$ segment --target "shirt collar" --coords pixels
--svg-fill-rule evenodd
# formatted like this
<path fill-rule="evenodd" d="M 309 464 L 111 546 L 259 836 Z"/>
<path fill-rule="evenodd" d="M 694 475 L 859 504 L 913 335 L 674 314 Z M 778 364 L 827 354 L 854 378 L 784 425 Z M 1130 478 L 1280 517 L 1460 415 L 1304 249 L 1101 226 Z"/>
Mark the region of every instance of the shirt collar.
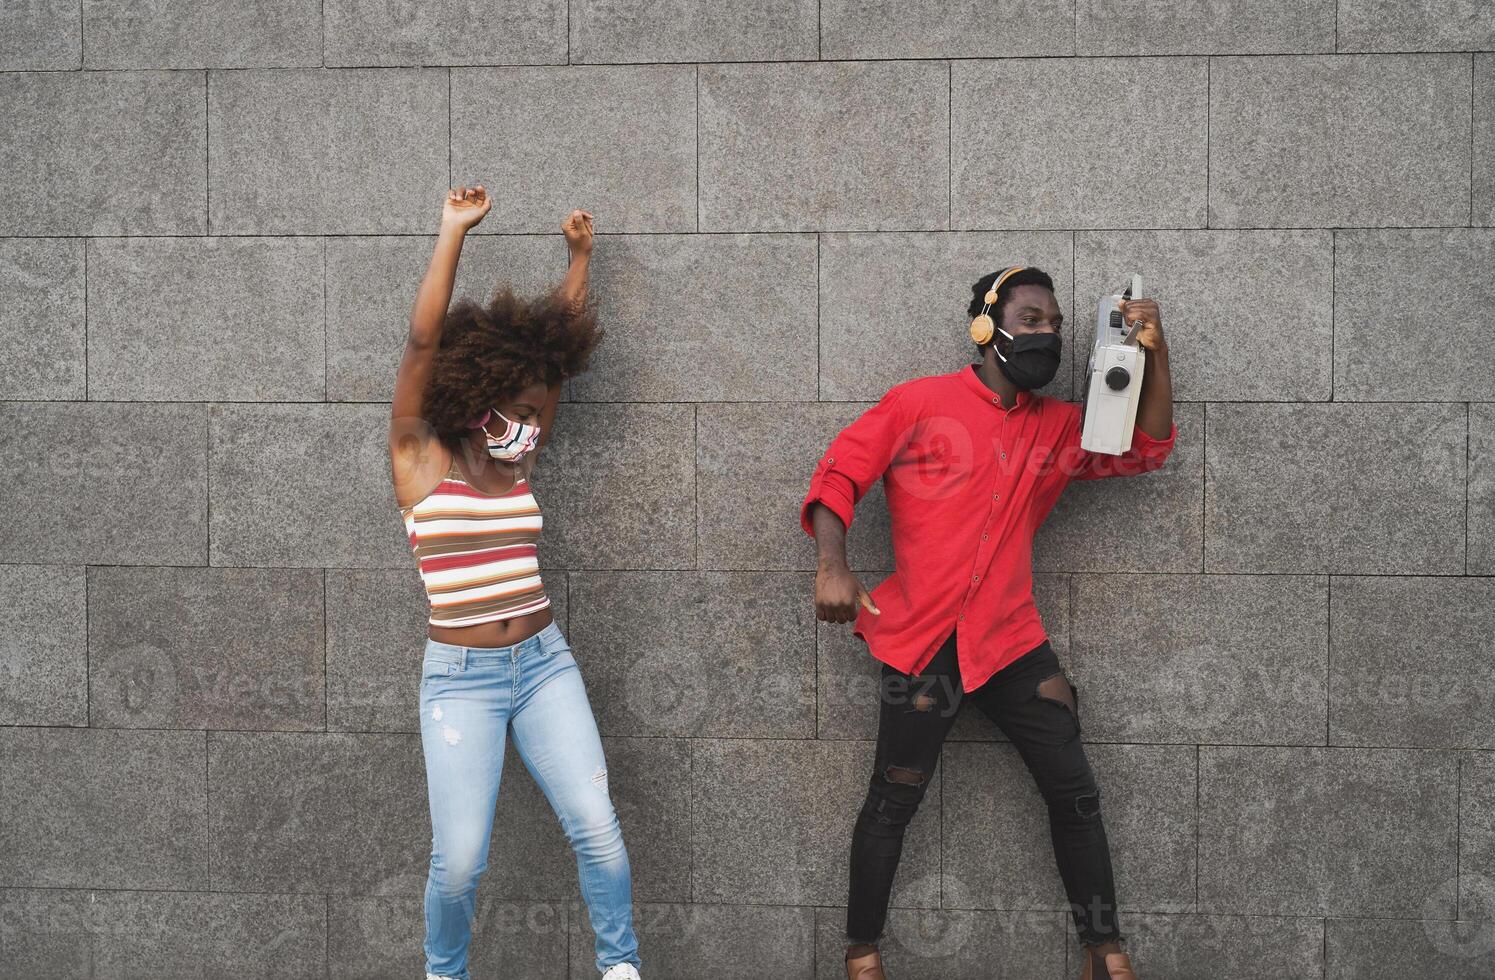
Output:
<path fill-rule="evenodd" d="M 958 373 L 964 385 L 984 401 L 1006 411 L 1000 400 L 1000 396 L 983 382 L 976 372 L 978 365 L 974 363 L 968 363 Z M 1017 389 L 1014 410 L 1025 408 L 1035 397 L 1031 390 Z"/>

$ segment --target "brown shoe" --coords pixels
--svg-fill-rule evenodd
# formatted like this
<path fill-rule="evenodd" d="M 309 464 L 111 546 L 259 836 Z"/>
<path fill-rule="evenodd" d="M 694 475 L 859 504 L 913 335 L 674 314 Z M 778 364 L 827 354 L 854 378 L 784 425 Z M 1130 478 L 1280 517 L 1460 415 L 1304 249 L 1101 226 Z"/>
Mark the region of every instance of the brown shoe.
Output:
<path fill-rule="evenodd" d="M 1085 962 L 1080 980 L 1138 980 L 1127 953 L 1119 951 L 1110 952 L 1103 954 L 1090 947 L 1082 947 L 1085 954 Z"/>
<path fill-rule="evenodd" d="M 873 946 L 870 952 L 862 952 L 868 948 L 864 945 L 848 947 L 846 962 L 848 980 L 887 980 L 881 964 L 879 951 Z"/>

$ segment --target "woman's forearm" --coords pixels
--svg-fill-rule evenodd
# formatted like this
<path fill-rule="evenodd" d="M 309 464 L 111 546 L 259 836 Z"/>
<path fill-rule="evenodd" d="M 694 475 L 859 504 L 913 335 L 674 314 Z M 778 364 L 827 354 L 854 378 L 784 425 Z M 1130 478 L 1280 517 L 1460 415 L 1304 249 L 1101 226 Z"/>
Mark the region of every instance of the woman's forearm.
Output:
<path fill-rule="evenodd" d="M 416 294 L 410 322 L 410 341 L 417 343 L 434 345 L 439 343 L 446 315 L 454 289 L 455 275 L 467 229 L 454 225 L 442 224 L 430 262 Z"/>
<path fill-rule="evenodd" d="M 573 251 L 567 272 L 558 290 L 560 297 L 571 306 L 580 306 L 585 300 L 587 295 L 590 252 Z"/>

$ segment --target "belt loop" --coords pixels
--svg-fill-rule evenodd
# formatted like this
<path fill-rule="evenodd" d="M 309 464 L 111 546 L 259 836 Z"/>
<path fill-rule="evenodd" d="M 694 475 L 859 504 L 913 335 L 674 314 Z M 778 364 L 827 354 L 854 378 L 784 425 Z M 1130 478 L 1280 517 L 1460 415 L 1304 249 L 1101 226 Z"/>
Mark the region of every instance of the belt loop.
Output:
<path fill-rule="evenodd" d="M 460 663 L 461 669 L 465 671 L 467 669 L 468 657 L 468 649 L 465 645 L 461 647 L 461 656 Z"/>

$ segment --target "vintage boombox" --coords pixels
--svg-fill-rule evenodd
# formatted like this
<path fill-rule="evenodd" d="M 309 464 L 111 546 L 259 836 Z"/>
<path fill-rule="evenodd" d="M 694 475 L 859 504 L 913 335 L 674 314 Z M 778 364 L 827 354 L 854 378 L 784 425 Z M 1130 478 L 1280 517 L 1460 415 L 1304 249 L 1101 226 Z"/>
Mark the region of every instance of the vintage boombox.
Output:
<path fill-rule="evenodd" d="M 1141 276 L 1133 275 L 1130 285 L 1120 293 L 1102 296 L 1098 304 L 1095 339 L 1089 361 L 1088 380 L 1084 405 L 1081 444 L 1084 450 L 1115 455 L 1125 453 L 1131 446 L 1145 361 L 1145 351 L 1136 341 L 1136 334 L 1142 325 L 1140 320 L 1130 325 L 1123 323 L 1121 301 L 1141 298 Z"/>

